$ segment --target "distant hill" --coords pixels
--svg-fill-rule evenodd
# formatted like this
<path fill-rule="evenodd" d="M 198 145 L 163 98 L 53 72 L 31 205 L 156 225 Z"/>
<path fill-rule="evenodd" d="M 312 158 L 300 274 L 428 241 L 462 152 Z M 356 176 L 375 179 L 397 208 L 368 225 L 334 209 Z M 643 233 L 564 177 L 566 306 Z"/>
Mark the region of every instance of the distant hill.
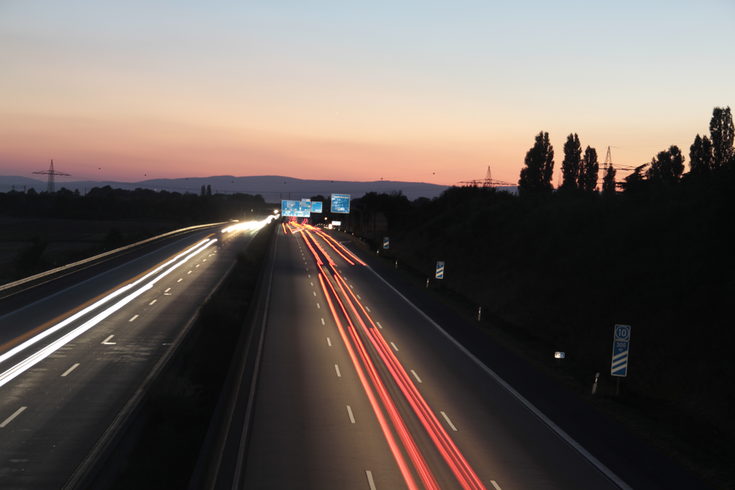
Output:
<path fill-rule="evenodd" d="M 276 202 L 282 199 L 299 199 L 320 194 L 326 196 L 332 193 L 347 193 L 357 198 L 368 192 L 388 193 L 401 192 L 411 200 L 421 197 L 432 198 L 439 196 L 448 186 L 427 183 L 394 181 L 374 181 L 370 182 L 325 180 L 309 180 L 280 176 L 252 176 L 246 177 L 224 176 L 154 179 L 137 182 L 91 181 L 77 181 L 71 182 L 57 181 L 56 187 L 79 191 L 83 193 L 94 187 L 109 186 L 116 188 L 129 189 L 141 188 L 182 192 L 199 193 L 202 185 L 210 185 L 213 192 L 261 194 L 268 202 Z M 0 192 L 10 191 L 13 187 L 17 190 L 32 188 L 40 192 L 46 189 L 46 181 L 16 176 L 0 176 Z"/>

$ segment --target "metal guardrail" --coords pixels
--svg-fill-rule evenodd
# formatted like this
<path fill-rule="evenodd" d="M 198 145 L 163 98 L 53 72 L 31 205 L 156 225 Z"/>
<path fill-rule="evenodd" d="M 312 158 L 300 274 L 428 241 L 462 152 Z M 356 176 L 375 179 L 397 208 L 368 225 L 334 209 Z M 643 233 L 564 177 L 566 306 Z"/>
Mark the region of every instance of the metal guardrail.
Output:
<path fill-rule="evenodd" d="M 33 275 L 16 281 L 0 285 L 0 299 L 11 295 L 25 289 L 31 288 L 62 276 L 85 268 L 135 248 L 157 240 L 199 229 L 221 225 L 227 222 L 212 223 L 192 226 L 175 230 L 134 243 L 68 264 Z"/>

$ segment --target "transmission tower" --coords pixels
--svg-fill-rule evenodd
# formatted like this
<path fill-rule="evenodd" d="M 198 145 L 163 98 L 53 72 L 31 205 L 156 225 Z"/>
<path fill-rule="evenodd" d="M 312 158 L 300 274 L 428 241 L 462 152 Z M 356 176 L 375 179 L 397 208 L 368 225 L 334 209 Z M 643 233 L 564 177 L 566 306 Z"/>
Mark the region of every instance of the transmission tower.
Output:
<path fill-rule="evenodd" d="M 47 190 L 50 194 L 55 192 L 55 185 L 54 176 L 71 176 L 67 173 L 59 172 L 55 171 L 54 166 L 53 159 L 51 159 L 49 169 L 47 170 L 33 172 L 33 174 L 48 175 L 48 181 Z"/>
<path fill-rule="evenodd" d="M 476 179 L 465 181 L 460 181 L 459 183 L 469 186 L 480 187 L 489 187 L 506 186 L 510 186 L 514 184 L 501 181 L 493 180 L 492 178 L 491 167 L 492 166 L 488 165 L 485 178 L 483 179 Z"/>
<path fill-rule="evenodd" d="M 608 168 L 612 166 L 611 147 L 609 146 L 608 145 L 607 150 L 604 165 L 604 169 L 607 170 Z"/>

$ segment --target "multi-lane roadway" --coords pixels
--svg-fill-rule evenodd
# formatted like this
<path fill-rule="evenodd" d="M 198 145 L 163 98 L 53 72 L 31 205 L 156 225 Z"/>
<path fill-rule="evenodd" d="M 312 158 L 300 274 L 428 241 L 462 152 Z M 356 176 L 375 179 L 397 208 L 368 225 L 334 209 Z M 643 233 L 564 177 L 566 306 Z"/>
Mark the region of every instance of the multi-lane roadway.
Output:
<path fill-rule="evenodd" d="M 270 304 L 259 378 L 242 488 L 339 488 L 392 489 L 396 488 L 593 489 L 627 488 L 626 483 L 564 433 L 448 336 L 442 330 L 341 243 L 317 228 L 290 223 L 278 231 Z"/>
<path fill-rule="evenodd" d="M 112 267 L 102 267 L 78 281 L 65 280 L 61 289 L 50 282 L 29 293 L 25 302 L 21 292 L 13 298 L 12 307 L 0 313 L 0 489 L 57 489 L 73 482 L 95 457 L 100 447 L 115 429 L 155 367 L 180 339 L 199 307 L 232 266 L 236 253 L 261 225 L 241 225 L 223 232 L 221 226 L 191 232 L 174 239 L 162 240 L 160 245 L 146 248 L 143 254 L 132 253 L 122 264 L 115 260 Z"/>

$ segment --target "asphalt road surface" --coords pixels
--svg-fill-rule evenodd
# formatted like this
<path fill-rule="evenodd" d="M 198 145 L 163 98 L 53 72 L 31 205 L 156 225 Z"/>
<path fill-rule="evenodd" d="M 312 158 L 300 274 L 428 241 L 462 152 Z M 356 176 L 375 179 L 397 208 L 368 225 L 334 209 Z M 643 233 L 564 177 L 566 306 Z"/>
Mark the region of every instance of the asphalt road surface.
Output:
<path fill-rule="evenodd" d="M 278 231 L 271 297 L 253 418 L 241 488 L 390 489 L 402 488 L 597 489 L 627 488 L 625 482 L 567 437 L 459 345 L 450 340 L 442 330 L 337 241 L 320 230 L 295 224 L 283 225 Z"/>
<path fill-rule="evenodd" d="M 34 291 L 25 303 L 15 295 L 12 311 L 3 311 L 0 317 L 0 489 L 61 489 L 117 417 L 156 363 L 170 348 L 205 299 L 233 265 L 236 253 L 257 230 L 250 229 L 223 233 L 212 230 L 198 231 L 164 243 L 152 251 L 131 255 L 128 260 L 57 291 L 52 282 L 42 286 L 43 294 Z"/>

